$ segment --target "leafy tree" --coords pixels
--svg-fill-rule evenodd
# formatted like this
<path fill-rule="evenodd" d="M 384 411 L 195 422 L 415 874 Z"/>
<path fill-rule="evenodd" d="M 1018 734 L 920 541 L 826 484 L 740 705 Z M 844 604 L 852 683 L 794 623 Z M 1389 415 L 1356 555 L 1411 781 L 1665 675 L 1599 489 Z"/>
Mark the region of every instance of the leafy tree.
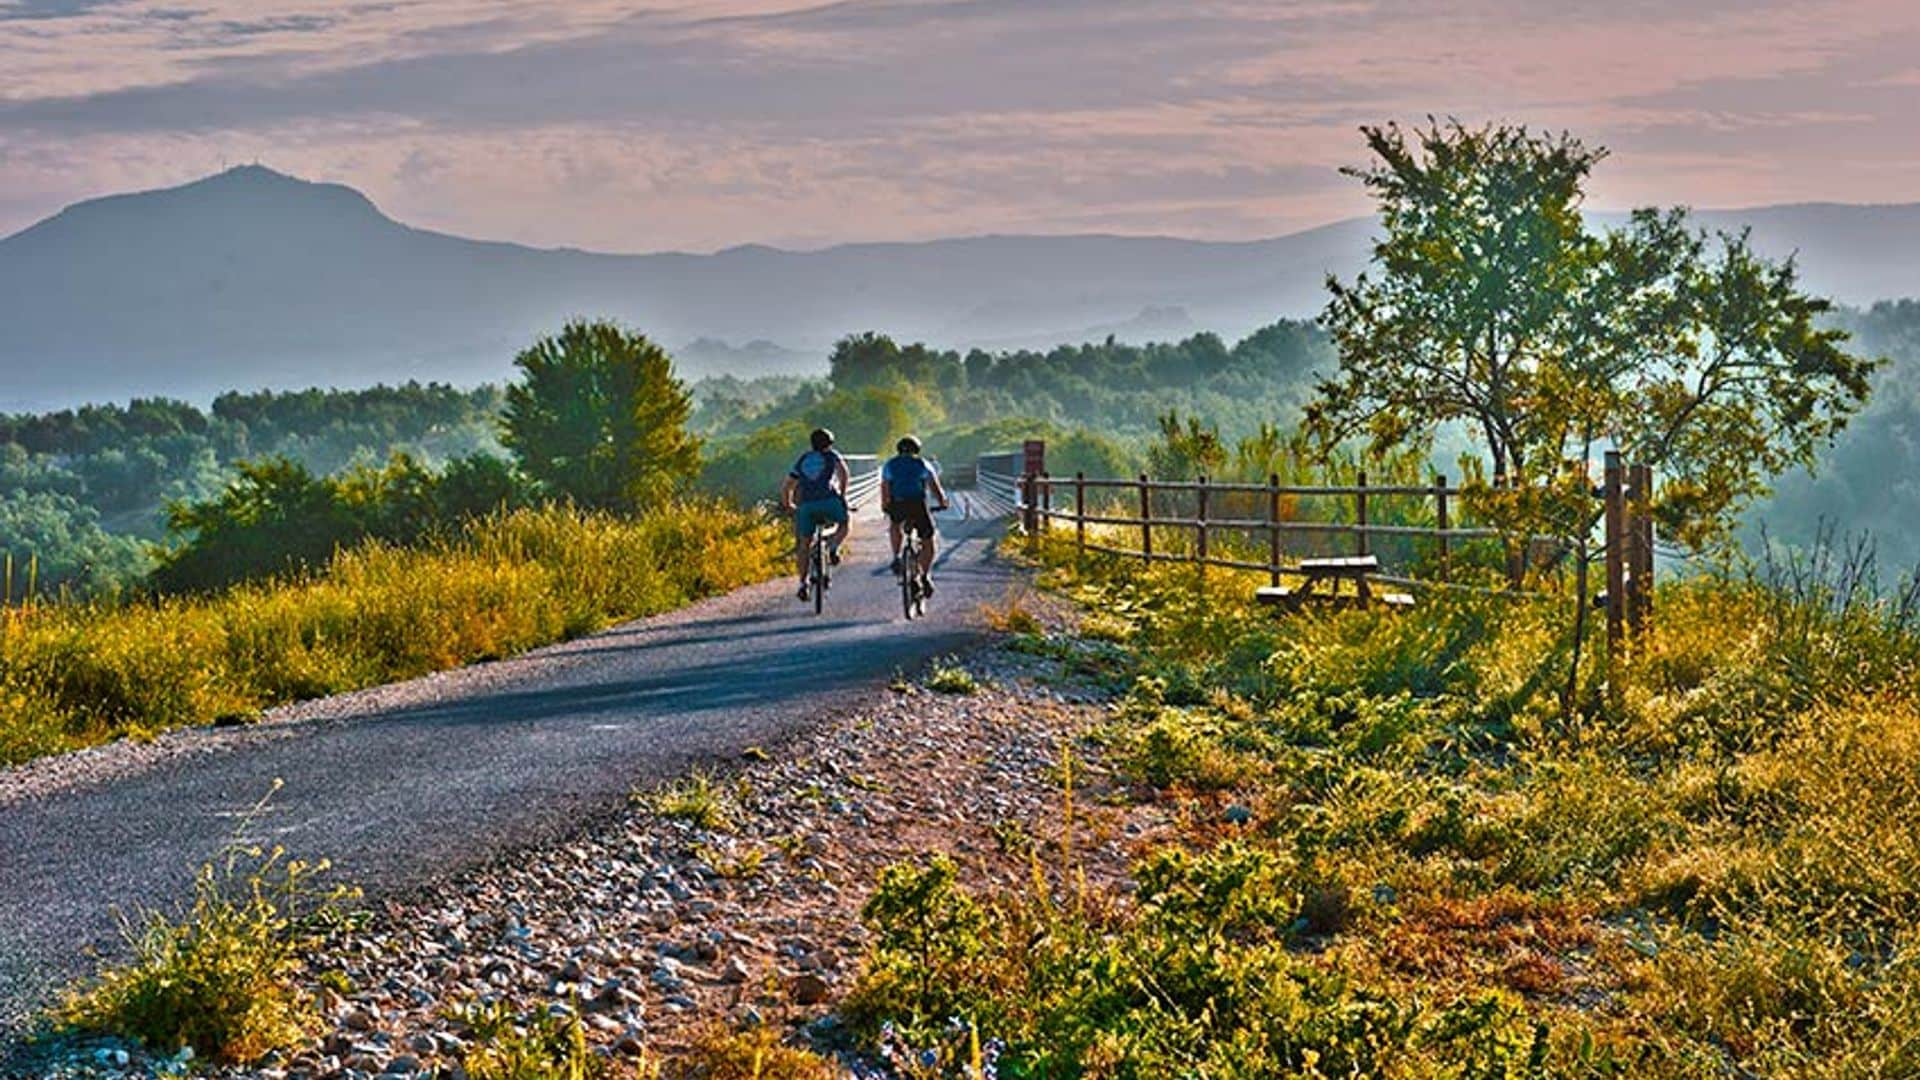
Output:
<path fill-rule="evenodd" d="M 333 488 L 302 465 L 283 457 L 239 464 L 237 479 L 216 498 L 202 503 L 176 504 L 169 508 L 169 529 L 184 542 L 163 554 L 153 582 L 167 591 L 196 591 L 218 588 L 240 580 L 297 572 L 326 562 L 340 545 L 362 535 L 353 511 L 336 498 Z"/>
<path fill-rule="evenodd" d="M 526 473 L 549 490 L 590 508 L 636 510 L 666 499 L 699 473 L 701 441 L 687 430 L 692 396 L 674 375 L 669 354 L 646 338 L 607 321 L 567 323 L 559 335 L 541 340 L 515 358 L 523 379 L 507 388 L 504 439 Z"/>
<path fill-rule="evenodd" d="M 1560 536 L 1585 536 L 1591 455 L 1612 446 L 1655 468 L 1662 479 L 1653 506 L 1671 538 L 1702 548 L 1728 537 L 1736 513 L 1789 464 L 1808 464 L 1866 398 L 1873 363 L 1845 351 L 1846 333 L 1821 326 L 1830 304 L 1800 291 L 1793 263 L 1773 264 L 1753 253 L 1744 235 L 1708 237 L 1688 227 L 1685 212 L 1640 211 L 1626 229 L 1597 234 L 1586 230 L 1580 212 L 1584 183 L 1606 151 L 1518 127 L 1432 124 L 1410 135 L 1396 126 L 1363 129 L 1377 162 L 1356 175 L 1379 203 L 1384 234 L 1374 248 L 1374 270 L 1349 284 L 1330 278 L 1331 299 L 1323 317 L 1339 355 L 1339 371 L 1321 384 L 1307 417 L 1325 446 L 1358 434 L 1376 451 L 1429 439 L 1440 425 L 1464 422 L 1478 439 L 1502 491 L 1486 496 L 1490 514 L 1514 529 L 1553 527 Z"/>

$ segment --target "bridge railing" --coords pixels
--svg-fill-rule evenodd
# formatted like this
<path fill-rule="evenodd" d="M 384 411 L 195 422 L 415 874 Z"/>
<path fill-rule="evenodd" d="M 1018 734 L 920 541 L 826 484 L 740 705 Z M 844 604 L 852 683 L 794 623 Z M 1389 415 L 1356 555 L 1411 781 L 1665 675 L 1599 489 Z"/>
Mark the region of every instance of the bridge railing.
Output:
<path fill-rule="evenodd" d="M 842 454 L 849 471 L 849 487 L 846 494 L 849 505 L 860 507 L 877 500 L 880 479 L 881 461 L 875 454 Z"/>

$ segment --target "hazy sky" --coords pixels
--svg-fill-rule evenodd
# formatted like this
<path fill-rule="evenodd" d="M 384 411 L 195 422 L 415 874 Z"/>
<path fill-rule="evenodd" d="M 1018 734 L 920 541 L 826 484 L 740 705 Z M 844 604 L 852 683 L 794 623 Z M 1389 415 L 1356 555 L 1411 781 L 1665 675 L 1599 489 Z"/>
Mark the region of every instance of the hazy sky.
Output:
<path fill-rule="evenodd" d="M 0 234 L 89 195 L 173 184 L 243 161 L 356 186 L 407 222 L 483 237 L 617 250 L 709 249 L 753 241 L 790 245 L 987 232 L 1116 231 L 1242 239 L 1275 234 L 1363 211 L 1356 185 L 1335 169 L 1364 160 L 1356 125 L 1435 114 L 1567 128 L 1616 152 L 1594 181 L 1597 204 L 1920 201 L 1920 0 L 1471 0 L 1167 0 L 717 0 L 654 4 L 593 0 L 0 0 Z"/>

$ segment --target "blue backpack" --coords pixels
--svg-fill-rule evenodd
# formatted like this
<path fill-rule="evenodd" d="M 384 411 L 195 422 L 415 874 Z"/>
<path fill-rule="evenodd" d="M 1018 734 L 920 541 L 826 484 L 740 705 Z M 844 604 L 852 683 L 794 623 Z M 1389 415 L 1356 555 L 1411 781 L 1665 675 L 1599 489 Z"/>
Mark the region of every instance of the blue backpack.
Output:
<path fill-rule="evenodd" d="M 799 483 L 800 502 L 812 502 L 838 498 L 840 493 L 834 489 L 833 484 L 842 459 L 837 451 L 830 449 L 824 452 L 810 451 L 797 460 L 790 474 Z M 809 458 L 819 458 L 820 470 L 817 475 L 809 475 L 806 469 Z"/>

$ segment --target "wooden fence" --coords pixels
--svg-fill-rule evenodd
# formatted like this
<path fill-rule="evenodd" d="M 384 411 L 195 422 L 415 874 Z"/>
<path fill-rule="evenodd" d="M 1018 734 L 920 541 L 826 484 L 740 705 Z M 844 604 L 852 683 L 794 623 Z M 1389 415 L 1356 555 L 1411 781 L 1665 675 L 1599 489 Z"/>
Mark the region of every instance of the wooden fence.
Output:
<path fill-rule="evenodd" d="M 1428 542 L 1432 576 L 1419 578 L 1391 571 L 1368 575 L 1369 581 L 1414 588 L 1483 590 L 1453 579 L 1457 545 L 1476 540 L 1496 540 L 1520 557 L 1507 559 L 1508 592 L 1518 592 L 1528 550 L 1538 543 L 1564 548 L 1564 542 L 1545 538 L 1521 546 L 1498 529 L 1459 526 L 1462 490 L 1438 475 L 1429 486 L 1371 485 L 1362 471 L 1352 485 L 1316 486 L 1283 485 L 1275 475 L 1264 484 L 1154 479 L 1144 475 L 1129 479 L 1052 476 L 1042 470 L 1015 472 L 1036 459 L 1032 447 L 1020 452 L 980 456 L 975 490 L 995 508 L 1020 517 L 1030 538 L 1059 529 L 1072 530 L 1076 549 L 1138 558 L 1265 573 L 1276 587 L 1286 576 L 1309 576 L 1286 561 L 1289 536 L 1343 537 L 1347 555 L 1375 555 L 1375 537 L 1409 538 Z M 1653 488 L 1650 467 L 1624 465 L 1618 453 L 1608 453 L 1602 485 L 1595 493 L 1604 523 L 1604 603 L 1610 647 L 1645 628 L 1651 619 L 1654 566 L 1653 522 L 1646 508 Z M 1347 501 L 1351 521 L 1305 521 L 1283 515 L 1283 501 L 1302 498 Z M 1433 525 L 1388 524 L 1379 520 L 1382 499 L 1414 500 L 1431 504 Z M 1193 509 L 1191 516 L 1166 512 L 1164 495 L 1176 495 Z M 1137 530 L 1137 547 L 1115 544 L 1114 529 Z M 1216 543 L 1224 537 L 1253 538 L 1226 545 Z"/>

